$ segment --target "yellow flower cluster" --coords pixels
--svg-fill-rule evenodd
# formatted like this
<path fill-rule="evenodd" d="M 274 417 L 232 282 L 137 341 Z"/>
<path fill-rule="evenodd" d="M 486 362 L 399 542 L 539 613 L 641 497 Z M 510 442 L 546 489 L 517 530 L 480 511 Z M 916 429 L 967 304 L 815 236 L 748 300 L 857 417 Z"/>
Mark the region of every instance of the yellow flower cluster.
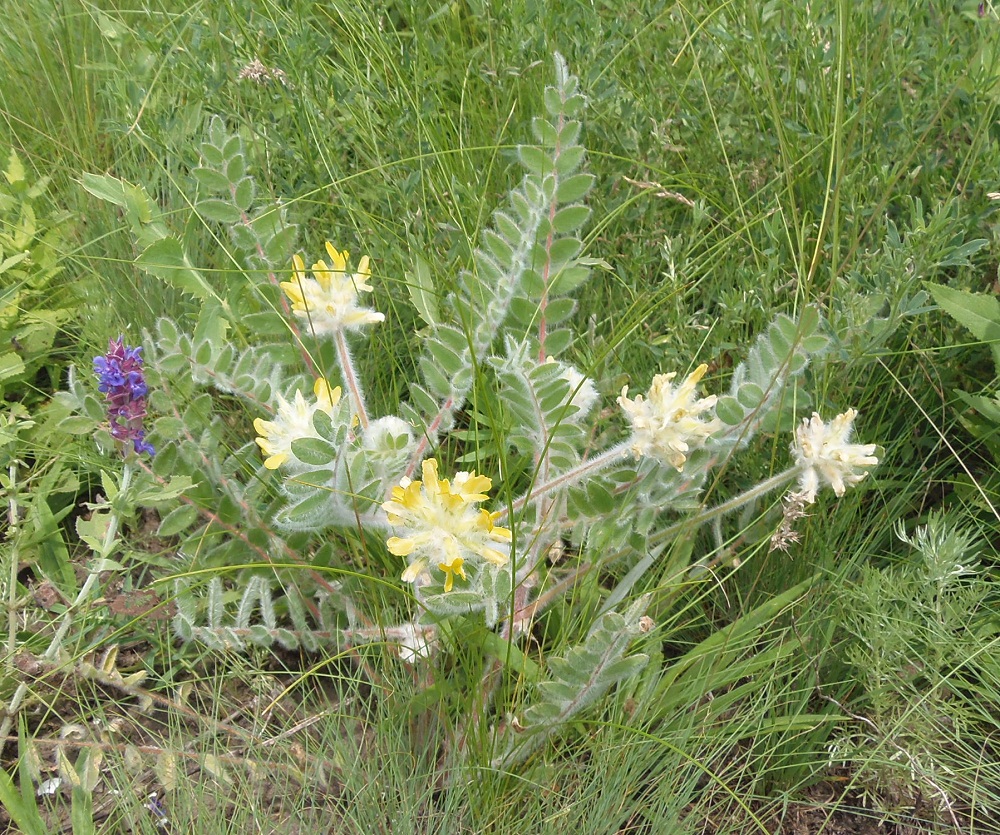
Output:
<path fill-rule="evenodd" d="M 306 322 L 311 331 L 317 336 L 332 335 L 345 330 L 351 330 L 384 321 L 384 314 L 358 305 L 359 293 L 373 291 L 367 281 L 370 277 L 369 256 L 364 256 L 359 263 L 356 274 L 347 274 L 347 251 L 340 252 L 327 241 L 326 247 L 332 266 L 320 259 L 313 265 L 311 278 L 307 276 L 303 259 L 297 254 L 293 256 L 294 278 L 280 285 L 291 302 L 293 314 Z"/>
<path fill-rule="evenodd" d="M 618 401 L 633 427 L 632 448 L 635 455 L 653 457 L 681 471 L 687 459 L 687 453 L 693 448 L 701 446 L 707 438 L 721 427 L 721 422 L 713 415 L 707 419 L 700 418 L 702 414 L 711 412 L 718 399 L 714 396 L 696 398 L 696 386 L 707 371 L 707 365 L 702 364 L 675 388 L 672 383 L 677 373 L 657 375 L 653 379 L 647 398 L 639 394 L 633 401 L 627 398 L 628 387 L 624 387 Z"/>
<path fill-rule="evenodd" d="M 432 458 L 422 463 L 422 481 L 405 478 L 392 491 L 391 499 L 382 505 L 390 524 L 403 536 L 392 536 L 386 541 L 391 554 L 409 558 L 409 564 L 402 576 L 403 581 L 414 582 L 427 575 L 432 566 L 444 574 L 444 591 L 452 591 L 456 576 L 466 581 L 465 562 L 477 558 L 497 566 L 504 566 L 509 560 L 510 530 L 494 525 L 496 515 L 475 506 L 486 499 L 492 483 L 489 477 L 466 472 L 458 472 L 452 481 L 438 478 L 438 462 Z"/>
<path fill-rule="evenodd" d="M 797 464 L 801 469 L 799 477 L 800 494 L 805 502 L 812 503 L 820 486 L 824 484 L 831 486 L 837 496 L 842 496 L 848 486 L 860 482 L 867 474 L 866 468 L 875 466 L 879 459 L 873 455 L 876 449 L 876 444 L 848 444 L 857 412 L 854 408 L 835 417 L 828 425 L 815 412 L 796 429 L 792 450 Z"/>

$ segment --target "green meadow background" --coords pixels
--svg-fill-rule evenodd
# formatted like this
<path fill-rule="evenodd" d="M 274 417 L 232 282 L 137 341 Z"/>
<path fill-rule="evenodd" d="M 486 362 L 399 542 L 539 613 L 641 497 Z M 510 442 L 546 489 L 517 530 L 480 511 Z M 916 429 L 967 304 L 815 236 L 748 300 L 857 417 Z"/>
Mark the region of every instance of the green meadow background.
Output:
<path fill-rule="evenodd" d="M 1000 19 L 992 3 L 843 0 L 400 2 L 7 0 L 0 11 L 0 428 L 5 516 L 0 522 L 5 625 L 0 654 L 0 711 L 26 676 L 33 689 L 2 749 L 0 832 L 516 833 L 995 832 L 1000 826 L 1000 667 L 996 545 L 1000 406 L 995 398 L 1000 186 Z M 356 352 L 373 401 L 386 409 L 406 395 L 420 343 L 406 278 L 422 258 L 442 294 L 468 266 L 493 213 L 522 178 L 514 149 L 530 137 L 559 51 L 587 95 L 583 137 L 595 182 L 584 240 L 595 274 L 579 296 L 573 360 L 595 380 L 607 408 L 625 384 L 642 392 L 654 374 L 709 363 L 706 387 L 717 391 L 775 315 L 818 305 L 830 323 L 836 360 L 816 382 L 815 402 L 829 415 L 856 407 L 858 443 L 880 443 L 880 464 L 858 490 L 813 505 L 790 552 L 767 552 L 776 517 L 753 507 L 727 536 L 730 569 L 716 581 L 660 591 L 652 665 L 509 771 L 490 767 L 491 719 L 459 742 L 452 731 L 473 708 L 481 646 L 414 668 L 384 650 L 365 659 L 294 652 L 221 653 L 177 642 L 167 619 L 121 614 L 97 604 L 78 616 L 59 665 L 34 666 L 62 604 L 40 592 L 73 588 L 89 551 L 74 535 L 73 518 L 100 490 L 101 459 L 90 438 L 62 434 L 59 392 L 71 377 L 90 386 L 92 358 L 121 333 L 134 345 L 165 315 L 191 328 L 197 301 L 136 267 L 138 252 L 122 210 L 82 188 L 83 174 L 107 174 L 144 188 L 209 279 L 232 272 L 225 229 L 199 213 L 192 174 L 212 115 L 243 139 L 260 197 L 284 205 L 308 259 L 327 241 L 373 260 L 374 306 L 388 318 Z M 722 500 L 786 463 L 788 434 L 759 437 L 712 490 Z M 125 528 L 147 581 L 180 571 L 170 538 L 156 538 L 157 517 L 143 514 Z M 579 613 L 570 604 L 547 617 L 531 640 L 556 654 Z M 145 671 L 148 702 L 107 683 L 112 671 Z M 89 773 L 83 787 L 37 796 L 38 781 Z M 398 568 L 382 553 L 365 564 L 390 586 Z M 249 436 L 251 416 L 235 401 L 222 405 Z M 692 659 L 678 681 L 676 659 Z"/>

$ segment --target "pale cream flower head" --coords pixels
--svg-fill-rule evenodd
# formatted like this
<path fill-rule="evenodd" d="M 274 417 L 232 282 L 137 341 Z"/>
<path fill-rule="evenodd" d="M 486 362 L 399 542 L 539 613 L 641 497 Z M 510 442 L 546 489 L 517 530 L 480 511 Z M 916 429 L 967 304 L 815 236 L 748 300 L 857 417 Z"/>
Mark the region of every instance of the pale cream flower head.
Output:
<path fill-rule="evenodd" d="M 478 559 L 501 567 L 509 561 L 510 530 L 493 525 L 496 515 L 475 506 L 486 498 L 492 483 L 488 477 L 467 472 L 458 472 L 452 481 L 438 478 L 437 460 L 427 458 L 422 465 L 423 481 L 404 478 L 392 491 L 391 499 L 382 505 L 390 524 L 404 535 L 390 537 L 386 544 L 392 554 L 411 558 L 401 578 L 407 582 L 416 582 L 428 576 L 431 569 L 436 569 L 444 574 L 444 591 L 451 591 L 456 577 L 466 580 L 465 562 Z"/>
<path fill-rule="evenodd" d="M 313 417 L 317 411 L 323 411 L 332 416 L 341 396 L 341 387 L 331 389 L 326 379 L 318 378 L 314 385 L 315 402 L 307 403 L 301 392 L 297 391 L 292 403 L 277 395 L 278 406 L 274 421 L 266 421 L 260 418 L 254 419 L 254 427 L 260 437 L 255 438 L 266 457 L 264 464 L 266 468 L 274 470 L 287 462 L 296 461 L 290 447 L 294 440 L 319 437 L 313 425 Z"/>
<path fill-rule="evenodd" d="M 363 430 L 363 447 L 371 454 L 381 457 L 394 457 L 401 450 L 406 453 L 414 442 L 413 431 L 411 425 L 400 418 L 389 415 L 374 420 Z"/>
<path fill-rule="evenodd" d="M 879 459 L 873 455 L 876 449 L 876 444 L 848 444 L 857 412 L 854 408 L 835 417 L 828 425 L 815 412 L 796 429 L 794 441 L 791 448 L 797 464 L 801 471 L 799 477 L 799 493 L 806 502 L 812 503 L 820 486 L 829 485 L 838 497 L 844 494 L 848 486 L 858 483 L 867 476 L 867 469 L 876 465 Z"/>
<path fill-rule="evenodd" d="M 373 291 L 367 282 L 370 277 L 369 256 L 363 256 L 354 275 L 346 272 L 348 251 L 340 252 L 327 242 L 326 247 L 332 266 L 321 260 L 313 265 L 311 278 L 306 275 L 304 260 L 297 254 L 293 256 L 294 275 L 292 280 L 280 283 L 281 287 L 292 303 L 292 312 L 305 322 L 316 336 L 333 335 L 345 330 L 356 330 L 368 325 L 384 321 L 384 314 L 358 305 L 359 293 Z"/>
<path fill-rule="evenodd" d="M 632 448 L 635 455 L 652 457 L 681 471 L 687 459 L 688 452 L 703 445 L 704 441 L 721 427 L 721 422 L 712 412 L 718 399 L 714 395 L 702 398 L 696 397 L 696 386 L 707 371 L 707 365 L 701 364 L 676 389 L 671 382 L 677 373 L 662 374 L 654 377 L 646 400 L 639 394 L 633 401 L 626 398 L 628 387 L 624 387 L 618 401 L 633 427 Z"/>

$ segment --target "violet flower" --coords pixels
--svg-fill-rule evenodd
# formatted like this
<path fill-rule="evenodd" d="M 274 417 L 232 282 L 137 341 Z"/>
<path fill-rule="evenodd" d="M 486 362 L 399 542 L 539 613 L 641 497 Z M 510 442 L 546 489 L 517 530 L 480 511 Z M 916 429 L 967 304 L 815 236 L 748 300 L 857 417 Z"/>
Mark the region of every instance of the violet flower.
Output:
<path fill-rule="evenodd" d="M 123 341 L 124 337 L 120 336 L 118 340 L 109 340 L 108 354 L 94 358 L 94 371 L 99 380 L 99 391 L 105 394 L 112 437 L 123 443 L 131 442 L 136 453 L 154 454 L 154 447 L 146 441 L 142 422 L 146 415 L 146 397 L 148 390 L 144 377 L 141 347 L 127 347 Z"/>

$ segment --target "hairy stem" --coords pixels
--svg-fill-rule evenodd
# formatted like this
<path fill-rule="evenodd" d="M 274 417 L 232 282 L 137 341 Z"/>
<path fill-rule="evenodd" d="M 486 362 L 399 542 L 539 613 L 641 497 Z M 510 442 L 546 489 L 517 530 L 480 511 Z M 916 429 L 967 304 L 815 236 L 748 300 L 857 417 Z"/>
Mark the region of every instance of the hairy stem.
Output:
<path fill-rule="evenodd" d="M 707 508 L 664 529 L 648 539 L 651 547 L 664 543 L 686 531 L 692 531 L 704 524 L 738 510 L 763 495 L 792 481 L 801 470 L 796 466 L 775 475 L 737 496 L 711 508 Z M 624 552 L 616 551 L 597 560 L 580 565 L 562 580 L 556 588 L 550 591 L 545 602 L 546 607 L 552 602 L 552 595 L 557 589 L 561 592 L 573 587 L 581 578 L 595 568 L 607 566 L 623 556 Z M 605 610 L 620 602 L 660 554 L 660 549 L 645 555 L 640 563 L 642 569 L 630 571 L 610 595 Z"/>
<path fill-rule="evenodd" d="M 537 485 L 528 493 L 513 501 L 509 507 L 500 511 L 497 519 L 503 519 L 512 514 L 516 513 L 529 503 L 534 502 L 557 490 L 564 489 L 592 475 L 626 457 L 632 444 L 631 439 L 612 448 L 566 472 L 557 476 L 550 481 Z"/>
<path fill-rule="evenodd" d="M 335 341 L 338 358 L 344 381 L 355 408 L 361 427 L 367 430 L 369 423 L 363 392 L 361 386 L 344 332 L 340 329 L 336 334 Z"/>

